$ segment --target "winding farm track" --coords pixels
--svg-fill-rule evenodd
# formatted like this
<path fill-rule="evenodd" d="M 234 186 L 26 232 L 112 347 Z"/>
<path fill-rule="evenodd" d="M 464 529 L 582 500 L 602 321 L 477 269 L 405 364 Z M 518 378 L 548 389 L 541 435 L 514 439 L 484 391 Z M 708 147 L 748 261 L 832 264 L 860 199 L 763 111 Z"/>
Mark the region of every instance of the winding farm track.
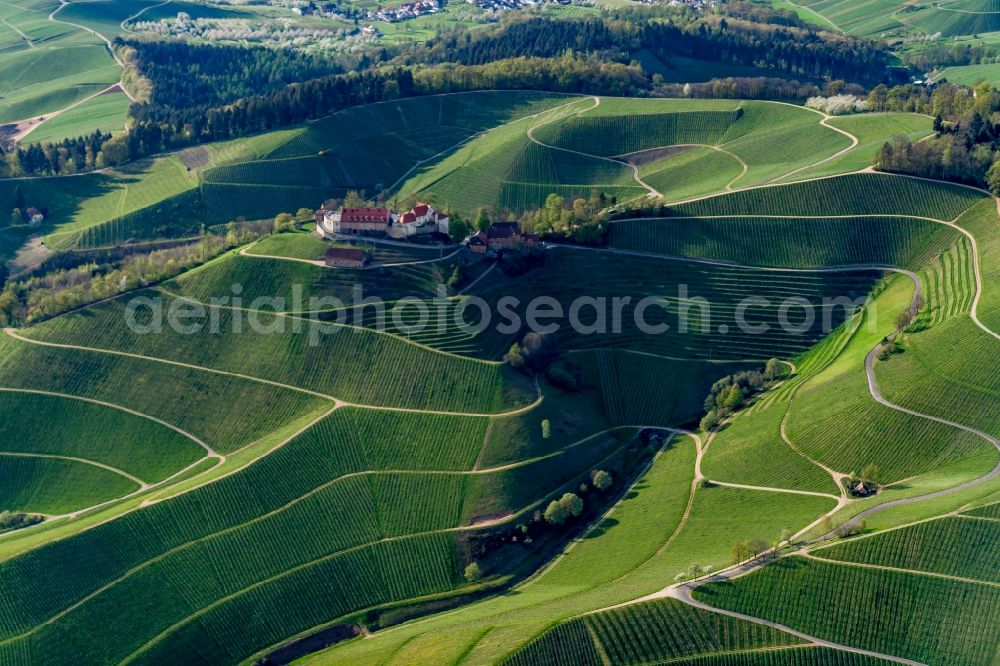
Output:
<path fill-rule="evenodd" d="M 126 478 L 139 486 L 139 490 L 145 490 L 151 487 L 149 483 L 120 469 L 109 465 L 84 458 L 64 455 L 5 451 L 0 451 L 0 457 L 51 459 L 74 462 L 93 466 Z"/>
<path fill-rule="evenodd" d="M 265 520 L 281 513 L 332 486 L 352 478 L 384 474 L 402 474 L 479 475 L 495 473 L 532 463 L 535 459 L 491 468 L 464 470 L 368 470 L 343 474 L 314 488 L 279 507 L 251 519 L 201 537 L 184 542 L 134 566 L 113 580 L 95 590 L 26 631 L 0 640 L 0 646 L 28 636 L 57 621 L 79 607 L 141 571 L 173 554 Z M 305 568 L 341 555 L 383 543 L 399 541 L 435 534 L 468 532 L 514 521 L 537 507 L 540 501 L 498 518 L 468 524 L 385 538 L 341 549 L 277 573 L 225 597 L 218 599 L 163 631 L 122 661 L 126 663 L 142 651 L 175 630 L 219 605 L 250 591 Z M 582 444 L 603 433 L 596 433 L 564 447 L 552 454 L 557 455 Z M 316 423 L 317 419 L 288 439 L 286 443 Z M 636 476 L 630 489 L 643 478 L 646 470 Z M 645 426 L 620 426 L 609 430 L 641 428 Z M 236 473 L 241 467 L 213 480 L 217 480 Z M 334 408 L 319 418 L 324 418 L 333 412 Z M 184 494 L 196 488 L 190 488 L 179 494 Z M 612 452 L 608 458 L 616 454 Z"/>
<path fill-rule="evenodd" d="M 164 0 L 161 2 L 147 6 L 121 21 L 120 27 L 123 31 L 132 32 L 126 25 L 128 22 L 136 20 L 149 10 L 164 6 L 169 4 L 174 0 Z"/>
<path fill-rule="evenodd" d="M 923 666 L 920 662 L 896 656 L 832 642 L 765 619 L 714 607 L 694 599 L 692 595 L 693 590 L 706 583 L 728 581 L 744 576 L 768 564 L 769 558 L 761 557 L 685 583 L 670 585 L 658 592 L 628 602 L 588 612 L 593 613 L 661 598 L 670 597 L 700 609 L 771 627 L 799 637 L 814 644 L 913 666 Z M 1000 451 L 1000 440 L 987 433 L 956 422 L 925 414 L 891 403 L 882 396 L 874 374 L 874 361 L 882 345 L 881 341 L 865 357 L 865 368 L 870 395 L 875 401 L 890 409 L 959 429 L 982 438 Z M 886 510 L 952 494 L 985 484 L 1000 475 L 1000 461 L 986 474 L 956 486 L 918 496 L 890 501 L 860 512 L 844 524 L 857 524 L 866 517 Z M 911 308 L 916 308 L 922 296 L 922 284 L 918 275 L 912 271 L 890 266 L 856 265 L 813 269 L 795 269 L 767 268 L 761 269 L 781 272 L 836 271 L 874 269 L 892 272 L 906 276 L 914 285 Z M 978 251 L 972 234 L 950 222 L 926 218 L 958 229 L 972 241 L 976 268 L 975 273 L 976 297 L 970 310 L 970 316 L 980 328 L 1000 340 L 1000 335 L 984 326 L 975 315 L 975 308 L 982 290 L 982 282 L 978 266 Z M 672 260 L 731 266 L 740 264 L 719 260 L 690 258 L 602 248 L 573 248 L 662 258 Z M 793 536 L 790 541 L 799 538 L 847 504 L 846 496 L 823 495 L 837 500 L 837 507 Z M 750 489 L 789 492 L 785 489 L 771 489 L 735 484 L 719 484 Z M 700 474 L 700 464 L 704 451 L 700 445 L 696 466 L 696 483 Z M 833 537 L 832 533 L 815 538 L 812 543 L 821 542 Z M 800 555 L 809 550 L 808 542 L 803 548 L 790 554 Z M 839 473 L 826 469 L 834 477 Z M 783 420 L 781 433 L 785 438 Z M 997 204 L 1000 215 L 1000 199 Z"/>
<path fill-rule="evenodd" d="M 527 138 L 534 144 L 550 149 L 589 158 L 610 162 L 620 166 L 627 166 L 632 169 L 634 180 L 641 186 L 646 189 L 650 197 L 663 197 L 661 193 L 640 178 L 638 166 L 632 164 L 624 163 L 618 160 L 551 145 L 542 142 L 534 137 L 534 130 L 563 118 L 555 117 L 531 127 L 527 131 Z M 601 96 L 593 96 L 594 106 L 581 110 L 575 114 L 580 115 L 598 108 L 601 102 Z"/>
<path fill-rule="evenodd" d="M 949 580 L 962 583 L 983 585 L 990 587 L 1000 588 L 1000 583 L 996 582 L 916 569 L 896 567 L 860 562 L 827 559 L 816 555 L 807 549 L 803 548 L 795 554 L 808 559 L 832 565 L 860 568 L 922 576 Z"/>
<path fill-rule="evenodd" d="M 358 269 L 349 269 L 337 268 L 337 270 L 355 270 L 362 271 L 383 268 L 393 268 L 434 263 L 442 262 L 454 257 L 462 251 L 458 248 L 449 254 L 435 258 L 420 260 L 397 262 L 375 262 Z M 329 266 L 322 260 L 312 260 L 300 258 L 272 255 L 256 254 L 249 251 L 258 241 L 240 250 L 239 255 L 247 257 L 303 263 L 325 268 L 334 268 Z"/>
<path fill-rule="evenodd" d="M 48 16 L 48 20 L 52 22 L 65 24 L 79 29 L 91 34 L 103 42 L 112 57 L 124 74 L 126 67 L 115 52 L 111 40 L 102 34 L 91 28 L 68 21 L 55 18 L 56 14 L 72 4 L 76 4 L 65 0 L 59 0 L 59 6 L 52 11 Z M 122 90 L 132 103 L 138 101 L 127 89 L 124 85 L 124 81 L 119 81 Z"/>
<path fill-rule="evenodd" d="M 163 420 L 122 406 L 112 403 L 85 397 L 51 391 L 18 388 L 0 387 L 0 392 L 17 393 L 40 395 L 80 401 L 116 410 L 154 422 L 171 430 L 190 440 L 205 450 L 207 457 L 222 458 L 222 456 L 215 451 L 206 443 L 198 437 Z M 27 340 L 27 339 L 12 335 L 18 339 Z"/>
<path fill-rule="evenodd" d="M 851 145 L 831 155 L 812 164 L 801 167 L 769 181 L 768 184 L 776 184 L 780 181 L 790 177 L 796 174 L 822 165 L 845 155 L 856 148 L 859 144 L 859 139 L 854 135 L 844 130 L 831 125 L 827 122 L 833 117 L 809 108 L 823 116 L 819 124 L 847 137 L 851 140 Z"/>
<path fill-rule="evenodd" d="M 59 0 L 59 5 L 47 16 L 50 22 L 68 25 L 91 34 L 102 42 L 117 65 L 122 71 L 123 77 L 116 83 L 112 84 L 104 89 L 75 102 L 66 107 L 49 112 L 36 117 L 19 120 L 11 123 L 23 127 L 11 137 L 20 143 L 36 129 L 46 122 L 59 115 L 76 108 L 98 97 L 116 90 L 120 91 L 126 95 L 131 103 L 138 101 L 125 86 L 124 77 L 126 66 L 115 53 L 111 40 L 97 31 L 82 25 L 56 18 L 56 14 L 71 4 L 81 4 L 63 0 Z M 0 19 L 5 24 L 17 33 L 26 41 L 30 48 L 37 47 L 27 35 L 4 19 Z M 153 7 L 147 7 L 134 15 L 126 18 L 122 25 L 148 9 Z M 85 175 L 96 171 L 85 171 L 75 175 Z M 17 179 L 39 178 L 32 176 Z M 173 0 L 166 0 L 163 4 L 167 4 Z M 107 169 L 97 170 L 103 172 Z"/>
<path fill-rule="evenodd" d="M 7 18 L 2 18 L 0 21 L 10 29 L 20 36 L 26 43 L 29 48 L 36 48 L 36 46 L 33 42 L 30 37 L 21 30 L 12 24 L 8 22 Z"/>
<path fill-rule="evenodd" d="M 714 607 L 694 599 L 691 593 L 692 588 L 686 584 L 670 588 L 665 597 L 673 598 L 693 607 L 706 611 L 773 628 L 805 640 L 813 644 L 845 652 L 858 654 L 910 666 L 925 666 L 921 662 L 883 653 L 855 647 L 830 641 L 805 633 L 784 625 L 753 616 Z M 742 565 L 740 575 L 744 575 L 758 567 L 751 565 Z"/>

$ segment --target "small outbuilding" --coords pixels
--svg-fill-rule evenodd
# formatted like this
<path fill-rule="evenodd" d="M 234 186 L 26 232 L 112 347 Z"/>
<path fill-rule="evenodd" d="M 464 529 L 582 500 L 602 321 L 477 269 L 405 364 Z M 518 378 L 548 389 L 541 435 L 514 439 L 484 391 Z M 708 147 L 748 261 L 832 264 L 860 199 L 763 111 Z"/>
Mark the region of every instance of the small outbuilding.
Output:
<path fill-rule="evenodd" d="M 487 236 L 484 232 L 480 231 L 470 237 L 468 245 L 471 251 L 478 254 L 486 254 L 489 248 Z"/>
<path fill-rule="evenodd" d="M 348 248 L 328 248 L 324 257 L 325 265 L 330 266 L 348 268 L 364 268 L 368 261 L 368 256 L 362 249 Z"/>

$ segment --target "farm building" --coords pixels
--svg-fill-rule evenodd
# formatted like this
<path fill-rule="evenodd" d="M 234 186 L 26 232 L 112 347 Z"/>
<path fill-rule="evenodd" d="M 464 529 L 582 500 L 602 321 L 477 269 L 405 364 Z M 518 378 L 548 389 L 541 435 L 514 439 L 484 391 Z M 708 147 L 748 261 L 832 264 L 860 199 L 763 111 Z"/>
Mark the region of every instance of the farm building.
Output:
<path fill-rule="evenodd" d="M 520 245 L 522 240 L 518 223 L 513 222 L 492 223 L 486 233 L 487 237 L 487 243 L 490 250 L 497 251 L 514 247 Z"/>
<path fill-rule="evenodd" d="M 469 242 L 469 247 L 474 253 L 485 254 L 489 249 L 487 237 L 485 233 L 480 231 L 470 237 Z"/>
<path fill-rule="evenodd" d="M 363 268 L 366 264 L 368 260 L 368 256 L 362 249 L 344 248 L 330 248 L 326 250 L 324 259 L 327 266 L 332 266 L 348 268 Z"/>

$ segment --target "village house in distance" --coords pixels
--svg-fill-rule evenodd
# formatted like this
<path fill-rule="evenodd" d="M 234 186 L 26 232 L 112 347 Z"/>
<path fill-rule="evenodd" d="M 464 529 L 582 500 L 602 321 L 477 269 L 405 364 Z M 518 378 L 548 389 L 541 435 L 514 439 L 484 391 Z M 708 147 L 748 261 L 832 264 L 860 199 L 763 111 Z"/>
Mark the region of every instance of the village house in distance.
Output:
<path fill-rule="evenodd" d="M 329 238 L 346 235 L 386 236 L 393 239 L 405 239 L 412 236 L 435 233 L 448 234 L 449 217 L 438 211 L 428 204 L 418 203 L 411 210 L 401 213 L 393 212 L 385 207 L 342 208 L 338 210 L 321 209 L 316 212 L 317 227 L 323 235 Z"/>

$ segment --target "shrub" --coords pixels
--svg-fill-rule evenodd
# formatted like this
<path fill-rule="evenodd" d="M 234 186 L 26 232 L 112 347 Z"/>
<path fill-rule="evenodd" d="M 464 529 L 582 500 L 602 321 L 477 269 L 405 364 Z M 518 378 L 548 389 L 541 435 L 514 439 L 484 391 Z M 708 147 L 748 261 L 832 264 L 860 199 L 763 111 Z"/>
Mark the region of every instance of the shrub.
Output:
<path fill-rule="evenodd" d="M 572 493 L 565 493 L 559 501 L 564 507 L 569 515 L 576 518 L 582 514 L 584 506 L 583 500 L 578 496 Z"/>
<path fill-rule="evenodd" d="M 514 341 L 504 357 L 504 361 L 508 363 L 511 367 L 519 369 L 525 367 L 525 359 L 520 346 L 520 345 Z"/>
<path fill-rule="evenodd" d="M 607 490 L 612 485 L 613 481 L 612 475 L 603 470 L 595 470 L 591 476 L 593 486 L 601 491 Z"/>
<path fill-rule="evenodd" d="M 772 381 L 785 375 L 785 366 L 780 360 L 773 358 L 766 363 L 764 374 L 764 378 L 768 381 Z"/>
<path fill-rule="evenodd" d="M 475 582 L 481 580 L 482 576 L 482 572 L 480 567 L 477 562 L 474 561 L 465 567 L 464 572 L 464 579 L 470 582 Z"/>
<path fill-rule="evenodd" d="M 0 532 L 25 528 L 41 522 L 44 520 L 43 516 L 35 514 L 17 513 L 6 511 L 0 511 Z"/>
<path fill-rule="evenodd" d="M 561 525 L 568 517 L 566 509 L 560 501 L 556 500 L 552 500 L 548 505 L 544 513 L 544 517 L 547 522 L 553 525 Z"/>
<path fill-rule="evenodd" d="M 547 507 L 544 516 L 545 520 L 551 524 L 555 525 L 559 525 L 563 523 L 571 517 L 577 517 L 582 514 L 584 505 L 583 501 L 580 497 L 573 493 L 565 493 L 560 499 L 551 501 Z"/>

